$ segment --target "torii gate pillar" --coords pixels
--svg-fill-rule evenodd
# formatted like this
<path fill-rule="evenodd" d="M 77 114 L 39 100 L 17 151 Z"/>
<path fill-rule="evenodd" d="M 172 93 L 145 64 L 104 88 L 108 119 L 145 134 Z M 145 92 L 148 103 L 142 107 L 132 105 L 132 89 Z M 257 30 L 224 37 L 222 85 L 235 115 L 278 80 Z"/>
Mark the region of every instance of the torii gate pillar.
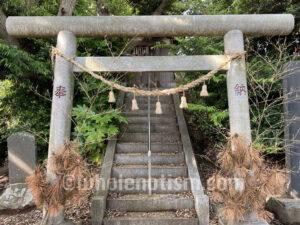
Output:
<path fill-rule="evenodd" d="M 237 59 L 231 62 L 227 74 L 227 83 L 228 103 L 229 107 L 230 129 L 230 136 L 237 134 L 245 139 L 249 145 L 251 142 L 251 137 L 250 118 L 249 111 L 248 94 L 247 87 L 246 72 L 245 57 L 243 56 L 241 60 Z M 243 35 L 242 31 L 238 30 L 232 30 L 225 34 L 224 38 L 225 54 L 232 54 L 244 51 L 244 44 Z"/>
<path fill-rule="evenodd" d="M 53 94 L 52 101 L 51 119 L 50 130 L 50 134 L 48 154 L 48 159 L 50 159 L 64 144 L 65 140 L 70 138 L 73 98 L 74 86 L 73 67 L 72 63 L 69 62 L 59 56 L 56 56 L 54 72 Z M 75 35 L 69 31 L 59 31 L 57 38 L 57 48 L 62 52 L 69 57 L 75 56 L 76 52 L 76 43 L 77 43 Z M 64 209 L 57 216 L 49 217 L 48 225 L 55 225 L 62 224 L 66 225 L 71 223 L 65 221 L 64 216 Z M 50 180 L 50 182 L 54 182 L 56 178 L 52 171 L 51 173 L 53 165 L 48 161 L 47 169 L 48 177 Z"/>

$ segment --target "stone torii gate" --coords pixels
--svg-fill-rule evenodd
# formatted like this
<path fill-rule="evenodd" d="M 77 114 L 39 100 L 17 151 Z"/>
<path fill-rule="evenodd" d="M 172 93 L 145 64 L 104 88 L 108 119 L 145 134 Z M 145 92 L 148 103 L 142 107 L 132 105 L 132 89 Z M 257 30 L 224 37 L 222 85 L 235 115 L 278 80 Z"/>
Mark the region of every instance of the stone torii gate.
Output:
<path fill-rule="evenodd" d="M 294 29 L 294 17 L 289 14 L 270 14 L 268 15 L 213 15 L 179 16 L 103 16 L 91 17 L 9 17 L 6 22 L 6 27 L 9 35 L 19 38 L 26 37 L 57 37 L 57 48 L 68 57 L 76 56 L 76 37 L 161 37 L 184 36 L 224 36 L 225 54 L 232 54 L 244 51 L 244 44 L 243 35 L 259 36 L 288 35 Z M 227 59 L 224 55 L 184 56 L 115 57 L 75 57 L 76 61 L 82 64 L 92 71 L 103 72 L 164 72 L 187 71 L 208 71 L 214 69 Z M 54 71 L 53 99 L 52 104 L 49 149 L 49 157 L 64 144 L 64 139 L 70 137 L 74 81 L 73 72 L 82 72 L 61 57 L 57 56 Z M 245 61 L 244 56 L 241 61 L 237 60 L 232 61 L 227 69 L 227 85 L 231 135 L 238 134 L 244 137 L 251 143 L 251 135 Z M 52 224 L 61 224 L 64 216 L 60 215 L 53 220 Z"/>

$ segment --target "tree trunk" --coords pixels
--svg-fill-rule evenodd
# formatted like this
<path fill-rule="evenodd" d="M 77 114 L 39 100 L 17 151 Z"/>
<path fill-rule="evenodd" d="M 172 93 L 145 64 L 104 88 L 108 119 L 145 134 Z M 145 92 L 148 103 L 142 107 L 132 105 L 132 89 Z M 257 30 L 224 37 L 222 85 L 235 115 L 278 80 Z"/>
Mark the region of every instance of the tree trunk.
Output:
<path fill-rule="evenodd" d="M 126 54 L 128 54 L 134 47 L 139 46 L 139 44 L 143 42 L 146 39 L 138 37 L 135 37 L 131 39 L 130 43 L 129 43 L 127 48 L 125 49 L 123 53 Z M 161 15 L 167 6 L 169 5 L 170 1 L 171 0 L 162 0 L 161 4 L 158 6 L 152 14 L 153 15 Z"/>
<path fill-rule="evenodd" d="M 97 11 L 98 15 L 103 16 L 109 16 L 110 14 L 109 10 L 108 9 L 105 5 L 103 1 L 104 0 L 97 0 Z"/>
<path fill-rule="evenodd" d="M 20 47 L 20 45 L 17 39 L 12 37 L 7 33 L 6 26 L 6 18 L 7 18 L 5 14 L 1 8 L 0 9 L 0 38 L 6 41 L 6 43 L 10 44 L 11 45 L 16 45 L 19 49 Z"/>
<path fill-rule="evenodd" d="M 76 0 L 61 0 L 59 9 L 58 14 L 58 16 L 72 16 L 74 9 L 76 5 Z"/>
<path fill-rule="evenodd" d="M 162 14 L 164 9 L 169 5 L 170 0 L 162 0 L 161 4 L 160 4 L 152 14 L 153 15 L 160 15 Z"/>

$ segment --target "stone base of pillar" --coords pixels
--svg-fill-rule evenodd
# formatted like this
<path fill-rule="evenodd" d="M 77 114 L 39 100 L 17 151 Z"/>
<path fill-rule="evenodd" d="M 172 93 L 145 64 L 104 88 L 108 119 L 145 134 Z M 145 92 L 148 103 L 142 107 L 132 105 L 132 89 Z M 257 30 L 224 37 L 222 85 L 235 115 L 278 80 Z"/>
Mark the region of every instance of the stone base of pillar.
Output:
<path fill-rule="evenodd" d="M 73 223 L 71 220 L 63 218 L 63 219 L 60 223 L 59 220 L 57 218 L 53 219 L 49 218 L 48 223 L 47 221 L 47 225 L 82 225 L 82 222 L 77 223 Z"/>
<path fill-rule="evenodd" d="M 267 208 L 274 213 L 275 213 L 282 223 L 284 223 L 294 225 L 299 225 L 300 223 L 300 199 L 282 198 L 276 198 L 272 197 L 268 200 L 267 204 Z"/>
<path fill-rule="evenodd" d="M 222 225 L 269 225 L 266 221 L 260 218 L 256 218 L 252 212 L 251 214 L 244 216 L 244 220 L 242 221 L 236 222 L 238 221 L 230 221 L 220 218 L 218 222 Z"/>
<path fill-rule="evenodd" d="M 0 197 L 0 210 L 3 209 L 21 209 L 27 206 L 33 206 L 34 204 L 34 200 L 32 195 L 27 187 L 27 184 L 23 183 L 18 183 L 16 184 L 10 184 L 8 187 Z"/>

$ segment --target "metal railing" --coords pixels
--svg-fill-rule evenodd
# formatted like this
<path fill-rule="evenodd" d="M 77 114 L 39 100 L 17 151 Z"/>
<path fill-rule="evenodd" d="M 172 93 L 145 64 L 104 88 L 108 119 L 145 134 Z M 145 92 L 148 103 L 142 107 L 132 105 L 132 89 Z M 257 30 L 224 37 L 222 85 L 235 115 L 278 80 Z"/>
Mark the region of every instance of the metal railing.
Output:
<path fill-rule="evenodd" d="M 150 96 L 148 96 L 148 183 L 149 195 L 152 195 L 151 174 L 151 105 Z M 148 78 L 148 89 L 150 92 L 150 82 L 151 78 L 149 73 Z"/>

